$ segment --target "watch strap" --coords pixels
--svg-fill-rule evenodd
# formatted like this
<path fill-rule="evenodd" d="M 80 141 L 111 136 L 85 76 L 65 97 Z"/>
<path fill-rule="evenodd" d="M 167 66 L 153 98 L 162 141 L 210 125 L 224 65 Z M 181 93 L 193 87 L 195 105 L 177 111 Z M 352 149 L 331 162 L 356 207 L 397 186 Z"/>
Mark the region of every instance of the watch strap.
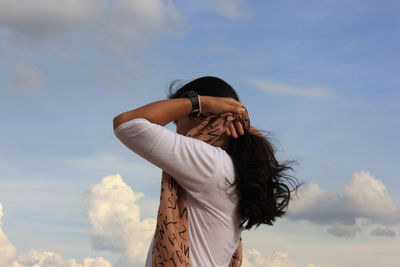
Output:
<path fill-rule="evenodd" d="M 195 91 L 191 90 L 186 92 L 181 96 L 184 97 L 189 98 L 192 104 L 192 110 L 190 114 L 193 115 L 200 116 L 201 112 L 201 108 L 200 103 L 199 96 Z"/>

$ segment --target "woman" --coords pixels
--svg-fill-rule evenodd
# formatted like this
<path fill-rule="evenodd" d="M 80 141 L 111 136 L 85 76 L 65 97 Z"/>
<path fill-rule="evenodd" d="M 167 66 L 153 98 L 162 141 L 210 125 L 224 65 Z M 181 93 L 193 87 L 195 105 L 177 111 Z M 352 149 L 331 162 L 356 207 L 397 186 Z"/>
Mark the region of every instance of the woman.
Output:
<path fill-rule="evenodd" d="M 284 172 L 292 169 L 290 160 L 281 164 L 275 159 L 273 147 L 263 135 L 251 126 L 247 111 L 241 103 L 234 89 L 224 81 L 216 77 L 207 76 L 196 79 L 174 91 L 175 81 L 170 86 L 169 100 L 157 101 L 119 115 L 114 118 L 115 135 L 130 149 L 163 170 L 160 201 L 156 230 L 147 257 L 146 266 L 240 266 L 242 261 L 241 232 L 261 224 L 272 224 L 275 218 L 283 215 L 290 199 L 291 192 L 298 187 L 295 180 Z M 176 133 L 162 127 L 171 122 L 176 123 Z"/>

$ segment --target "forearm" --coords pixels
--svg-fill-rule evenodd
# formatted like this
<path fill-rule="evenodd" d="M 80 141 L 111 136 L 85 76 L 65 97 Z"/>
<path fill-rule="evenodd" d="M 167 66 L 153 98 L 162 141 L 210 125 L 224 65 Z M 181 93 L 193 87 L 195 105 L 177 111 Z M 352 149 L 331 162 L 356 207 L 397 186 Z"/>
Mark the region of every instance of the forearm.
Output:
<path fill-rule="evenodd" d="M 151 103 L 130 111 L 125 112 L 115 117 L 113 121 L 113 125 L 114 129 L 124 122 L 137 118 L 143 118 L 149 120 L 150 122 L 158 124 L 163 126 L 167 124 L 172 121 L 176 120 L 191 113 L 192 109 L 192 105 L 189 98 L 180 98 L 176 99 L 171 99 L 158 101 Z"/>

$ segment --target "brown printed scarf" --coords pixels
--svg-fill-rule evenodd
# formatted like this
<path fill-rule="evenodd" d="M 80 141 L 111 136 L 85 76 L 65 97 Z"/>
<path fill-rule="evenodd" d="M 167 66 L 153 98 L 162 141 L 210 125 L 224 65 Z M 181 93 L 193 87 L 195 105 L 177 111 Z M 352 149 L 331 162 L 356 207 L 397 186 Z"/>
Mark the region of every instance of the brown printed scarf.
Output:
<path fill-rule="evenodd" d="M 161 184 L 160 203 L 158 211 L 156 230 L 155 229 L 154 238 L 152 252 L 152 267 L 191 267 L 189 255 L 190 250 L 189 243 L 189 220 L 185 197 L 186 192 L 175 180 L 172 176 L 163 171 Z M 201 140 L 212 145 L 217 146 L 217 140 L 224 134 L 226 129 L 236 120 L 240 121 L 245 128 L 250 129 L 250 122 L 248 114 L 242 115 L 230 112 L 219 115 L 214 115 L 206 117 L 198 126 L 190 130 L 186 135 L 187 136 Z M 240 239 L 238 246 L 232 257 L 229 267 L 237 267 L 241 266 L 242 260 L 242 240 Z"/>

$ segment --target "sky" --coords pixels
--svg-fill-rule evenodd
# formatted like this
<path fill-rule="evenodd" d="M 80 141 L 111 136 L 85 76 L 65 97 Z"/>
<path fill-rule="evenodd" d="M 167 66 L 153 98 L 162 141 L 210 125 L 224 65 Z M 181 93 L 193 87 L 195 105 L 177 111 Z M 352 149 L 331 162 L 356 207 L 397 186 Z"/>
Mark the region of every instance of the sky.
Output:
<path fill-rule="evenodd" d="M 207 75 L 220 77 L 233 86 L 250 113 L 251 125 L 266 132 L 275 147 L 278 161 L 296 160 L 294 176 L 304 184 L 289 206 L 286 216 L 277 219 L 273 226 L 264 225 L 242 234 L 245 256 L 243 267 L 395 267 L 400 261 L 400 207 L 399 156 L 400 70 L 400 2 L 393 0 L 376 1 L 366 0 L 247 1 L 243 0 L 146 0 L 64 0 L 0 0 L 0 267 L 46 266 L 89 267 L 110 267 L 143 266 L 154 228 L 158 205 L 161 170 L 142 159 L 124 146 L 114 135 L 112 121 L 116 115 L 166 97 L 169 82 L 179 79 L 185 82 Z M 165 126 L 174 132 L 174 125 Z"/>

